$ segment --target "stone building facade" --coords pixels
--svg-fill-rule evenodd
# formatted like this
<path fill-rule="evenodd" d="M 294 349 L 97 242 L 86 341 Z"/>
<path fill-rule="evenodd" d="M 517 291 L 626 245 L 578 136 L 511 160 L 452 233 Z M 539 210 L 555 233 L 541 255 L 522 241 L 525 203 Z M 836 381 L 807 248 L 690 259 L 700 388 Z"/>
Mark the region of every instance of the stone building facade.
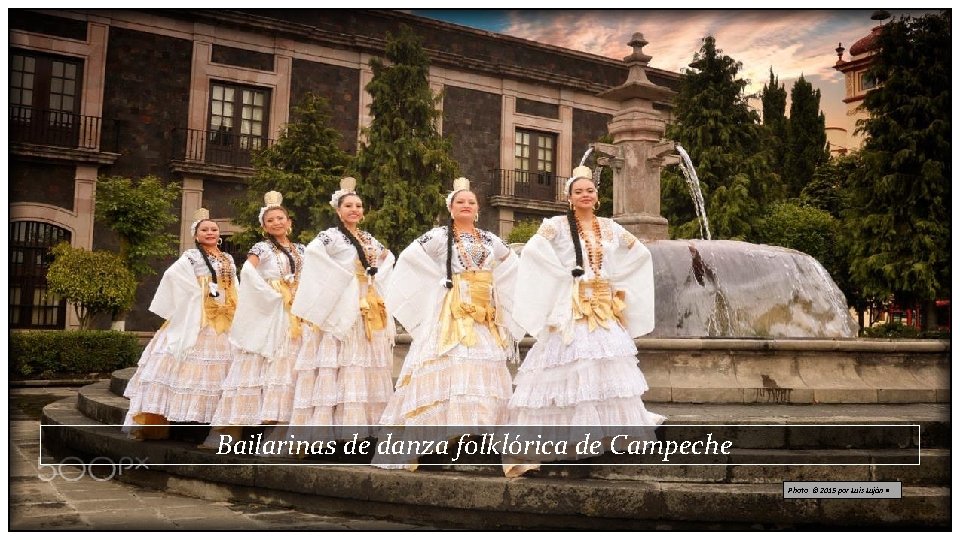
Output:
<path fill-rule="evenodd" d="M 505 236 L 519 219 L 535 219 L 565 210 L 560 187 L 590 143 L 602 137 L 619 104 L 597 96 L 627 79 L 627 66 L 620 61 L 386 10 L 225 10 L 16 9 L 9 12 L 10 96 L 10 328 L 70 328 L 77 323 L 70 309 L 45 295 L 45 254 L 53 243 L 63 240 L 88 249 L 115 249 L 115 235 L 93 219 L 97 177 L 155 175 L 183 187 L 179 204 L 181 249 L 190 246 L 189 217 L 200 205 L 209 208 L 226 236 L 237 230 L 230 220 L 230 200 L 242 193 L 251 174 L 249 152 L 276 139 L 297 102 L 310 90 L 328 98 L 346 152 L 355 152 L 362 128 L 369 124 L 370 59 L 383 54 L 386 35 L 408 24 L 422 39 L 431 61 L 430 85 L 442 98 L 441 131 L 450 138 L 462 174 L 471 179 L 481 201 L 481 226 Z M 146 310 L 159 277 L 145 280 L 138 289 L 137 305 L 126 321 L 128 330 L 154 330 L 161 321 Z M 648 67 L 647 74 L 655 84 L 675 88 L 678 74 Z M 158 271 L 172 261 L 157 261 Z"/>

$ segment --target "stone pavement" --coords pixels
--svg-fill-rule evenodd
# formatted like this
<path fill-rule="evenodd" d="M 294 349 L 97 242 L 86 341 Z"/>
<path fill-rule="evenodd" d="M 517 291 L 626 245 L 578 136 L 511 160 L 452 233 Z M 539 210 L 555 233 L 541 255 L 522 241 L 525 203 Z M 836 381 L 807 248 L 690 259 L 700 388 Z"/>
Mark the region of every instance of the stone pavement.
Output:
<path fill-rule="evenodd" d="M 65 464 L 56 475 L 53 467 L 38 467 L 41 455 L 39 420 L 34 416 L 44 403 L 76 395 L 76 389 L 58 388 L 10 388 L 9 527 L 10 531 L 45 530 L 338 530 L 422 530 L 431 528 L 419 525 L 349 516 L 333 513 L 321 515 L 270 506 L 210 501 L 168 494 L 109 479 L 113 468 L 104 466 L 94 473 L 100 480 L 90 477 L 89 471 L 75 465 Z M 43 447 L 43 464 L 59 463 L 62 459 L 51 456 Z"/>

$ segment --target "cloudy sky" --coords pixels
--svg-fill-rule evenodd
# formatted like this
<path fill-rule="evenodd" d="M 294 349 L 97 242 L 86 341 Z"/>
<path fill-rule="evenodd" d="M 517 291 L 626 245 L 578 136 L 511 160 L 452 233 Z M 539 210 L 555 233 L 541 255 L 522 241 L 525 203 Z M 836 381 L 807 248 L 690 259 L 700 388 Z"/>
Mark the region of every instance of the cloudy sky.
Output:
<path fill-rule="evenodd" d="M 432 10 L 411 10 L 418 15 L 622 60 L 632 49 L 626 44 L 634 32 L 642 32 L 649 43 L 643 51 L 652 56 L 651 66 L 681 73 L 690 63 L 704 36 L 713 35 L 721 51 L 742 63 L 741 77 L 749 80 L 748 93 L 759 91 L 768 80 L 770 67 L 789 91 L 800 74 L 822 92 L 821 107 L 827 118 L 827 126 L 853 128 L 845 113 L 843 76 L 832 68 L 838 58 L 834 50 L 841 41 L 846 49 L 843 60 L 849 60 L 849 47 L 878 24 L 869 18 L 873 10 L 856 9 L 832 10 L 821 9 L 801 10 L 575 10 L 571 9 L 549 10 L 534 9 L 512 10 Z M 903 14 L 920 15 L 920 11 L 890 10 L 894 17 Z"/>

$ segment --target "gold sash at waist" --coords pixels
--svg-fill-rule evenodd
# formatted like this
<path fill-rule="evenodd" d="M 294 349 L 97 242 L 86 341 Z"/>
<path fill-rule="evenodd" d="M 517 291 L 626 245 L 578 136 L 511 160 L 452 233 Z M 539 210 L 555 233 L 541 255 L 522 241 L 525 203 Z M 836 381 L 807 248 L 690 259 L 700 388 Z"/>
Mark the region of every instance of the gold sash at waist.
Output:
<path fill-rule="evenodd" d="M 365 281 L 367 284 L 367 289 L 366 294 L 361 294 L 359 302 L 360 308 L 360 314 L 364 322 L 365 333 L 368 341 L 372 340 L 372 336 L 373 332 L 385 329 L 387 325 L 387 314 L 385 304 L 372 281 L 364 270 L 360 270 L 356 272 L 357 281 L 362 285 Z"/>
<path fill-rule="evenodd" d="M 210 276 L 198 276 L 198 281 L 202 289 L 203 307 L 202 311 L 201 328 L 212 326 L 217 334 L 222 334 L 230 328 L 237 305 L 237 292 L 231 283 L 218 284 L 219 294 L 223 296 L 223 303 L 218 302 L 216 298 L 210 296 L 209 292 Z"/>
<path fill-rule="evenodd" d="M 616 319 L 623 326 L 625 326 L 625 296 L 623 291 L 613 292 L 608 280 L 594 279 L 592 280 L 579 280 L 579 287 L 574 289 L 573 306 L 574 320 L 586 319 L 589 331 L 593 331 L 599 326 L 609 329 L 609 320 Z"/>
<path fill-rule="evenodd" d="M 302 319 L 296 316 L 291 313 L 291 307 L 294 296 L 295 286 L 284 280 L 270 280 L 269 283 L 271 287 L 282 295 L 284 309 L 289 319 L 289 336 L 294 339 L 299 338 L 302 333 L 301 327 Z"/>
<path fill-rule="evenodd" d="M 452 276 L 453 286 L 445 295 L 440 314 L 440 329 L 438 339 L 439 351 L 445 351 L 460 343 L 468 347 L 476 345 L 477 339 L 474 327 L 475 323 L 486 325 L 501 347 L 505 348 L 506 344 L 496 324 L 496 309 L 492 304 L 493 275 L 491 271 L 466 271 Z M 470 302 L 464 302 L 461 293 L 461 284 L 466 280 Z"/>

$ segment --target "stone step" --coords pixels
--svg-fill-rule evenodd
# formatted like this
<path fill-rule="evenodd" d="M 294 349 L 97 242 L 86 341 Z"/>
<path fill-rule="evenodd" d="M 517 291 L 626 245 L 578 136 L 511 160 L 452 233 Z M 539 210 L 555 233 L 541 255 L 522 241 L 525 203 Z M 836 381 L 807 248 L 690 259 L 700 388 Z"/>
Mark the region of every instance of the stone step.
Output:
<path fill-rule="evenodd" d="M 485 528 L 587 528 L 591 529 L 694 528 L 707 524 L 739 528 L 753 524 L 804 528 L 884 526 L 935 528 L 950 526 L 950 489 L 941 485 L 918 486 L 904 483 L 901 499 L 783 499 L 781 478 L 759 482 L 746 471 L 725 473 L 724 480 L 694 481 L 684 477 L 619 480 L 617 469 L 610 469 L 608 478 L 571 478 L 560 475 L 512 479 L 475 472 L 421 470 L 417 472 L 386 470 L 360 465 L 317 466 L 313 462 L 273 460 L 277 463 L 259 464 L 241 456 L 218 456 L 180 441 L 139 442 L 128 439 L 116 428 L 98 428 L 78 410 L 72 398 L 49 404 L 43 411 L 43 444 L 69 448 L 70 455 L 105 458 L 117 463 L 136 455 L 146 459 L 149 469 L 125 469 L 118 479 L 172 492 L 216 500 L 261 503 L 307 510 L 330 507 L 391 519 L 415 516 L 422 520 Z M 847 474 L 831 468 L 818 480 L 834 480 L 834 474 Z M 928 460 L 943 461 L 942 453 L 928 455 Z M 869 480 L 874 471 L 863 471 L 862 480 Z M 165 463 L 187 463 L 191 465 L 155 465 Z"/>
<path fill-rule="evenodd" d="M 903 448 L 845 449 L 847 443 L 862 443 L 858 435 L 846 440 L 833 431 L 825 435 L 833 438 L 814 448 L 794 448 L 775 432 L 771 432 L 769 440 L 753 441 L 754 448 L 743 446 L 751 441 L 745 441 L 730 455 L 684 464 L 684 456 L 674 455 L 668 465 L 652 457 L 640 465 L 636 458 L 616 456 L 608 453 L 599 458 L 591 458 L 571 464 L 544 467 L 543 476 L 644 481 L 688 481 L 740 483 L 794 480 L 815 480 L 826 476 L 838 480 L 871 480 L 900 481 L 915 485 L 942 485 L 949 480 L 949 449 L 923 443 L 918 466 L 916 444 L 907 442 Z M 664 404 L 671 426 L 664 426 L 657 432 L 661 439 L 697 438 L 703 431 L 685 430 L 685 424 L 726 423 L 733 421 L 766 424 L 782 424 L 787 421 L 812 425 L 842 421 L 899 423 L 907 421 L 921 423 L 922 438 L 929 442 L 949 437 L 949 418 L 943 405 L 879 405 L 763 406 L 739 405 L 687 406 Z M 103 382 L 80 389 L 77 403 L 79 412 L 97 423 L 116 425 L 122 423 L 128 401 L 111 393 Z M 423 458 L 424 468 L 490 475 L 501 475 L 500 458 L 487 455 L 472 459 L 470 467 Z M 173 433 L 174 438 L 189 439 L 194 445 L 201 440 L 206 431 L 184 434 L 181 427 L 181 434 Z M 841 434 L 852 434 L 851 428 L 842 428 Z"/>
<path fill-rule="evenodd" d="M 641 338 L 636 340 L 639 362 L 650 387 L 643 400 L 652 403 L 780 403 L 806 404 L 827 403 L 930 403 L 950 401 L 950 381 L 949 342 L 936 340 L 745 339 L 663 338 Z M 394 350 L 394 377 L 397 377 L 410 342 L 409 335 L 399 335 Z M 116 372 L 113 391 L 120 396 L 134 369 Z M 520 342 L 521 353 L 529 348 L 534 340 L 526 338 Z M 518 366 L 511 363 L 507 365 L 514 374 Z"/>
<path fill-rule="evenodd" d="M 920 424 L 920 446 L 946 448 L 950 447 L 949 403 L 897 404 L 830 404 L 808 405 L 772 404 L 710 404 L 650 403 L 650 409 L 668 417 L 667 424 L 657 431 L 661 439 L 696 440 L 704 437 L 707 429 L 699 426 L 708 425 L 715 439 L 736 440 L 741 448 L 829 448 L 864 447 L 865 441 L 871 438 L 878 439 L 870 447 L 900 446 L 916 448 L 914 431 L 901 429 L 879 432 L 874 428 L 837 428 L 825 427 L 834 424 Z M 78 407 L 83 414 L 99 422 L 107 424 L 122 424 L 129 402 L 111 391 L 117 383 L 111 380 L 109 384 L 102 382 L 82 388 L 78 396 Z M 767 425 L 762 428 L 744 428 L 743 425 Z"/>

